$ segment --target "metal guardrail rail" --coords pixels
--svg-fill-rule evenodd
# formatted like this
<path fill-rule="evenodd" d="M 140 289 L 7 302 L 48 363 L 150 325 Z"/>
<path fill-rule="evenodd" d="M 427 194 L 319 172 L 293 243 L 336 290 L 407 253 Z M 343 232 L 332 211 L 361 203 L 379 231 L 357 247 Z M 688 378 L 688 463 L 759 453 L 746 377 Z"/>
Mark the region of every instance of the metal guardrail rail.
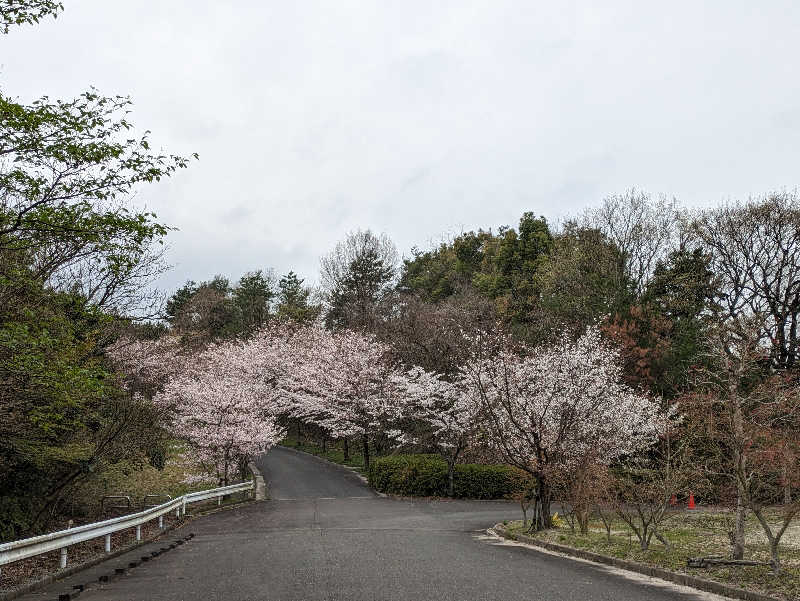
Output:
<path fill-rule="evenodd" d="M 141 525 L 151 520 L 158 519 L 159 527 L 163 529 L 163 516 L 174 510 L 178 518 L 186 514 L 186 504 L 217 498 L 219 504 L 224 496 L 240 492 L 251 491 L 255 492 L 255 482 L 251 480 L 237 484 L 187 494 L 139 512 L 20 540 L 0 544 L 0 566 L 45 553 L 60 550 L 60 569 L 66 568 L 67 562 L 67 550 L 69 546 L 96 538 L 105 537 L 105 553 L 111 553 L 111 534 L 131 528 L 136 528 L 136 540 L 141 541 Z"/>

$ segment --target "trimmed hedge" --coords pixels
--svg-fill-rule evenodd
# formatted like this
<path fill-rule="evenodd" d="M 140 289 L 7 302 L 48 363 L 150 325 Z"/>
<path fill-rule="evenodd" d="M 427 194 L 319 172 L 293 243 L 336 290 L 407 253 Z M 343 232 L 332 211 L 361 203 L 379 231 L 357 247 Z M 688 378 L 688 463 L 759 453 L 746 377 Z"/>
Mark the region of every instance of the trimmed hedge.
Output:
<path fill-rule="evenodd" d="M 376 491 L 403 496 L 447 497 L 448 483 L 447 463 L 437 455 L 394 455 L 374 459 L 371 463 L 368 475 L 369 483 Z M 462 464 L 454 467 L 454 494 L 455 498 L 490 499 L 509 498 L 526 487 L 530 481 L 530 477 L 522 471 L 508 465 Z"/>

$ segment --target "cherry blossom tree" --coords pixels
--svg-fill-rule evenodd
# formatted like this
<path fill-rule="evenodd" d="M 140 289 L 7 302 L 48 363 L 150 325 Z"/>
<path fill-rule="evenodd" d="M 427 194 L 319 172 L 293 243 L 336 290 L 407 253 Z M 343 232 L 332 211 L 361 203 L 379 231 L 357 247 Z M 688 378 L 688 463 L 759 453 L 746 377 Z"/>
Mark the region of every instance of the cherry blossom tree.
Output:
<path fill-rule="evenodd" d="M 236 341 L 210 345 L 184 370 L 171 379 L 156 398 L 157 403 L 174 413 L 173 425 L 175 432 L 189 443 L 197 460 L 207 472 L 216 474 L 220 485 L 228 484 L 237 466 L 242 469 L 249 459 L 265 452 L 279 441 L 285 434 L 276 421 L 281 409 L 280 399 L 283 393 L 280 386 L 284 363 L 283 346 L 264 334 L 248 342 Z"/>
<path fill-rule="evenodd" d="M 598 328 L 590 327 L 575 343 L 565 337 L 552 346 L 530 349 L 513 347 L 509 339 L 501 335 L 480 334 L 473 339 L 473 353 L 462 369 L 463 376 L 469 380 L 487 415 L 496 444 L 507 462 L 531 474 L 538 486 L 539 519 L 535 519 L 532 528 L 551 528 L 550 506 L 552 491 L 551 481 L 555 470 L 568 470 L 581 458 L 591 456 L 599 463 L 608 463 L 618 457 L 646 449 L 657 439 L 664 416 L 658 403 L 623 383 L 618 351 L 603 340 Z"/>
<path fill-rule="evenodd" d="M 293 367 L 283 387 L 291 399 L 291 414 L 310 421 L 327 430 L 334 438 L 361 437 L 365 467 L 369 469 L 370 459 L 369 442 L 375 435 L 387 433 L 391 423 L 402 415 L 403 409 L 393 377 L 397 372 L 390 358 L 390 348 L 369 335 L 346 330 L 331 332 L 315 325 L 295 333 L 291 340 Z"/>
<path fill-rule="evenodd" d="M 469 382 L 459 377 L 452 383 L 439 374 L 425 370 L 420 367 L 414 367 L 406 373 L 395 377 L 395 382 L 406 398 L 408 415 L 421 420 L 430 426 L 432 440 L 448 464 L 448 493 L 451 498 L 454 494 L 454 471 L 456 462 L 461 454 L 467 447 L 472 435 L 480 424 L 479 418 L 482 408 L 480 401 L 474 394 Z"/>
<path fill-rule="evenodd" d="M 191 354 L 181 345 L 178 336 L 165 335 L 155 339 L 137 338 L 123 336 L 106 349 L 106 353 L 122 376 L 124 386 L 133 393 L 139 393 L 151 399 L 172 378 L 185 369 L 191 358 Z"/>

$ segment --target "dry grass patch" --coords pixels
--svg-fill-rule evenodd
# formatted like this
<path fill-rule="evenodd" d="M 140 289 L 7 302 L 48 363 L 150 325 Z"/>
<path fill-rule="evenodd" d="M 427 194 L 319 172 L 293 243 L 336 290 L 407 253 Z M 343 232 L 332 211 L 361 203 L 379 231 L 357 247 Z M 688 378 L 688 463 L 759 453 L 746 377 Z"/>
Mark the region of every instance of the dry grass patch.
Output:
<path fill-rule="evenodd" d="M 663 529 L 664 534 L 671 544 L 671 549 L 654 539 L 649 550 L 642 550 L 635 535 L 629 531 L 624 522 L 616 518 L 611 523 L 611 533 L 609 537 L 600 518 L 592 518 L 587 536 L 571 530 L 565 522 L 561 527 L 531 535 L 539 539 L 688 574 L 794 601 L 800 598 L 800 523 L 795 523 L 784 537 L 781 546 L 782 574 L 774 575 L 768 566 L 719 566 L 708 568 L 689 568 L 686 561 L 690 557 L 713 556 L 730 557 L 730 546 L 725 532 L 733 516 L 727 511 L 702 509 L 693 511 L 677 511 L 670 516 Z M 754 517 L 749 516 L 747 526 L 747 545 L 745 559 L 768 562 L 771 556 L 763 532 Z M 517 534 L 526 533 L 521 521 L 507 523 L 510 532 Z"/>

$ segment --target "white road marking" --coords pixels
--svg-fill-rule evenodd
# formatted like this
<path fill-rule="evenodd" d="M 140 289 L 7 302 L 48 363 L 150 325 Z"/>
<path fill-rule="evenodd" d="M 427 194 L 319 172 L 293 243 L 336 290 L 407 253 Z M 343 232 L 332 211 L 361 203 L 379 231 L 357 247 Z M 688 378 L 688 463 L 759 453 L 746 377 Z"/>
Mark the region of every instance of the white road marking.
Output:
<path fill-rule="evenodd" d="M 696 599 L 704 601 L 732 601 L 731 598 L 698 590 L 693 588 L 673 583 L 657 578 L 602 564 L 552 551 L 541 547 L 507 539 L 498 535 L 493 529 L 488 529 L 484 533 L 472 535 L 476 539 L 497 546 L 516 546 L 574 561 L 589 564 L 597 568 L 621 577 L 644 584 L 677 591 L 684 594 L 693 595 Z"/>

